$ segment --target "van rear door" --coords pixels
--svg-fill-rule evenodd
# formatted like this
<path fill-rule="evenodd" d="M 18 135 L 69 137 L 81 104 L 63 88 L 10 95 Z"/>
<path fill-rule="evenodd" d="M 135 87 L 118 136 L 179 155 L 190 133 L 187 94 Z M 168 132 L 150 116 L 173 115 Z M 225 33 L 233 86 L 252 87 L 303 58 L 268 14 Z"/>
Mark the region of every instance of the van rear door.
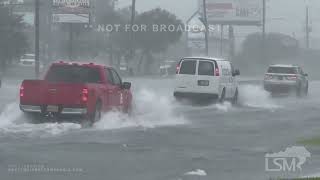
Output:
<path fill-rule="evenodd" d="M 197 79 L 196 75 L 197 63 L 198 61 L 195 59 L 185 59 L 181 61 L 179 66 L 180 66 L 179 72 L 178 72 L 176 80 L 176 85 L 177 91 L 184 92 L 194 92 L 196 87 L 197 87 Z"/>
<path fill-rule="evenodd" d="M 198 65 L 198 69 L 197 74 L 198 72 L 197 81 L 197 92 L 202 93 L 207 93 L 218 94 L 219 92 L 219 76 L 216 75 L 215 68 L 216 70 L 215 64 L 217 64 L 213 61 L 209 60 L 199 60 Z"/>
<path fill-rule="evenodd" d="M 218 94 L 219 92 L 219 77 L 215 75 L 215 62 L 211 60 L 193 59 L 183 59 L 180 64 L 180 68 L 176 79 L 176 90 L 180 92 L 204 93 L 211 94 Z"/>

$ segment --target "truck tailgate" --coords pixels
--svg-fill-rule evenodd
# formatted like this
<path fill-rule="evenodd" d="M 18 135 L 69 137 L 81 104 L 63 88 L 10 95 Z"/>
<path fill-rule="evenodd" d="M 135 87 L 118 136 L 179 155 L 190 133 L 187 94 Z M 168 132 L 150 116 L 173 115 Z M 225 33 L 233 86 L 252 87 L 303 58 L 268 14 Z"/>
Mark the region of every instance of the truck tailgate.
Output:
<path fill-rule="evenodd" d="M 54 83 L 48 82 L 44 80 L 25 80 L 22 85 L 23 89 L 23 97 L 21 97 L 21 104 L 34 105 L 54 105 L 71 106 L 69 107 L 77 106 L 81 106 L 81 96 L 82 90 L 85 86 L 84 84 L 64 83 Z"/>
<path fill-rule="evenodd" d="M 20 98 L 20 103 L 26 105 L 41 105 L 44 103 L 45 99 L 45 93 L 46 81 L 42 80 L 24 80 L 21 87 Z"/>
<path fill-rule="evenodd" d="M 82 91 L 85 86 L 84 84 L 64 83 L 47 83 L 46 89 L 45 90 L 46 100 L 46 104 L 50 105 L 54 105 L 73 106 L 79 106 L 82 104 L 81 101 L 81 97 Z"/>

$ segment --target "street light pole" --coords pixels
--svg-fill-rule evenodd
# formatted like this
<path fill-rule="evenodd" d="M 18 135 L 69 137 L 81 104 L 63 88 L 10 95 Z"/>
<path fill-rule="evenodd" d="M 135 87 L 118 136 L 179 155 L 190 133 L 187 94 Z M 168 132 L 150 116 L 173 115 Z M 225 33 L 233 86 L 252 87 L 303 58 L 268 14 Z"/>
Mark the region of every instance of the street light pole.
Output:
<path fill-rule="evenodd" d="M 132 59 L 134 56 L 134 33 L 132 29 L 133 25 L 134 27 L 135 18 L 136 4 L 136 0 L 132 0 L 131 19 L 131 30 L 130 34 L 131 32 L 130 37 L 131 39 L 130 42 L 131 40 L 130 55 Z"/>
<path fill-rule="evenodd" d="M 208 45 L 209 47 L 208 36 L 208 26 L 207 15 L 206 0 L 203 0 L 203 16 L 205 17 L 203 17 L 205 28 L 205 52 L 207 57 L 209 54 L 209 49 Z"/>
<path fill-rule="evenodd" d="M 264 61 L 266 58 L 265 46 L 267 45 L 265 44 L 266 38 L 266 0 L 263 0 L 263 10 L 262 14 L 263 12 L 262 17 L 262 48 L 261 46 L 262 50 L 262 57 Z"/>
<path fill-rule="evenodd" d="M 310 45 L 310 33 L 309 18 L 309 7 L 307 4 L 306 9 L 306 29 L 305 27 L 306 35 L 306 48 L 309 49 Z"/>
<path fill-rule="evenodd" d="M 193 54 L 189 51 L 189 31 L 186 31 L 186 54 L 191 55 L 189 54 Z M 186 22 L 186 26 L 188 26 L 190 22 L 194 17 L 198 15 L 199 11 L 197 10 L 196 12 L 192 14 L 192 15 Z"/>
<path fill-rule="evenodd" d="M 35 23 L 34 21 L 35 27 L 35 74 L 36 78 L 39 78 L 39 72 L 40 74 L 39 66 L 40 68 L 39 63 L 39 50 L 40 52 L 39 46 L 40 48 L 39 43 L 39 38 L 40 30 L 39 13 L 39 2 L 40 4 L 39 0 L 35 0 Z"/>

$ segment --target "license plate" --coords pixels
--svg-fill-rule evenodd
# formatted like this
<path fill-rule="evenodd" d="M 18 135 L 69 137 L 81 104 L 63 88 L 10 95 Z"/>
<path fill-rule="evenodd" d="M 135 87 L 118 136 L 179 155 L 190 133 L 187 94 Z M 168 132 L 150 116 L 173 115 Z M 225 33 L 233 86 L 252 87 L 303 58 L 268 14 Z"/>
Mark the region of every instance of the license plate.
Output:
<path fill-rule="evenodd" d="M 198 86 L 209 86 L 209 81 L 207 80 L 199 80 L 198 82 Z"/>
<path fill-rule="evenodd" d="M 51 105 L 47 106 L 47 111 L 50 112 L 59 112 L 59 107 L 58 106 L 54 106 Z"/>
<path fill-rule="evenodd" d="M 283 77 L 279 76 L 278 78 L 279 80 L 283 80 Z"/>

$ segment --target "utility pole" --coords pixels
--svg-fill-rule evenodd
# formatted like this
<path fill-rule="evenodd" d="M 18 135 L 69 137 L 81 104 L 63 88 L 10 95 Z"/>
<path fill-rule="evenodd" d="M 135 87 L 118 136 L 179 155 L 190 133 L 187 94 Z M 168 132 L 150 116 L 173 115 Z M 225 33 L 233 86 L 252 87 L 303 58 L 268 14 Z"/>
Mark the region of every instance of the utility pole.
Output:
<path fill-rule="evenodd" d="M 208 26 L 207 15 L 206 0 L 203 0 L 203 17 L 204 15 L 203 20 L 205 22 L 203 22 L 205 26 L 205 53 L 207 57 L 209 54 L 209 48 L 208 45 L 209 47 L 208 37 L 209 39 L 208 35 L 209 37 L 208 32 Z"/>
<path fill-rule="evenodd" d="M 306 25 L 305 29 L 306 33 L 306 48 L 309 49 L 310 45 L 310 33 L 309 18 L 309 7 L 307 4 L 306 9 Z"/>
<path fill-rule="evenodd" d="M 221 30 L 220 28 L 221 33 L 220 31 L 221 35 L 220 33 L 220 55 L 222 58 L 223 54 L 223 40 L 224 36 L 223 38 L 224 32 L 224 26 L 222 23 L 220 26 Z"/>
<path fill-rule="evenodd" d="M 69 61 L 72 61 L 73 59 L 73 24 L 71 23 L 69 23 Z"/>
<path fill-rule="evenodd" d="M 135 18 L 136 4 L 136 0 L 132 0 L 131 15 L 131 21 L 130 25 L 131 23 L 130 39 L 130 52 L 129 57 L 124 58 L 126 59 L 126 66 L 127 72 L 128 70 L 130 74 L 133 75 L 133 71 L 131 67 L 129 67 L 129 58 L 131 59 L 131 63 L 132 62 L 135 56 L 134 39 L 134 33 L 132 27 L 134 26 Z"/>
<path fill-rule="evenodd" d="M 52 27 L 52 5 L 53 4 L 49 3 L 48 19 L 48 25 L 49 31 L 47 45 L 48 43 L 47 48 L 48 48 L 47 51 L 47 59 L 48 57 L 46 64 L 50 63 L 52 60 L 52 49 L 53 45 L 52 40 L 52 32 L 53 34 Z"/>
<path fill-rule="evenodd" d="M 266 58 L 266 51 L 265 53 L 266 45 L 266 41 L 265 43 L 266 39 L 266 0 L 262 0 L 263 2 L 262 23 L 262 47 L 261 45 L 262 51 L 262 59 L 265 60 Z"/>
<path fill-rule="evenodd" d="M 235 41 L 234 34 L 234 30 L 232 25 L 229 25 L 229 33 L 228 31 L 229 37 L 228 36 L 229 42 L 229 59 L 232 60 L 234 59 L 235 47 Z"/>
<path fill-rule="evenodd" d="M 131 40 L 130 40 L 131 46 L 130 55 L 132 59 L 135 55 L 134 50 L 134 33 L 132 29 L 133 25 L 134 27 L 135 18 L 136 4 L 136 0 L 132 0 L 131 16 L 131 32 L 130 36 Z"/>
<path fill-rule="evenodd" d="M 189 45 L 189 31 L 186 31 L 186 54 L 190 55 L 193 53 L 190 52 Z M 197 11 L 193 13 L 191 17 L 186 21 L 186 25 L 188 26 L 190 22 L 194 17 L 198 15 L 199 11 L 197 9 Z"/>
<path fill-rule="evenodd" d="M 35 23 L 34 21 L 35 27 L 35 74 L 36 78 L 39 78 L 39 72 L 40 74 L 39 66 L 40 68 L 39 63 L 39 53 L 40 49 L 38 48 L 40 47 L 39 44 L 40 37 L 39 39 L 40 29 L 39 12 L 40 0 L 35 0 Z"/>

